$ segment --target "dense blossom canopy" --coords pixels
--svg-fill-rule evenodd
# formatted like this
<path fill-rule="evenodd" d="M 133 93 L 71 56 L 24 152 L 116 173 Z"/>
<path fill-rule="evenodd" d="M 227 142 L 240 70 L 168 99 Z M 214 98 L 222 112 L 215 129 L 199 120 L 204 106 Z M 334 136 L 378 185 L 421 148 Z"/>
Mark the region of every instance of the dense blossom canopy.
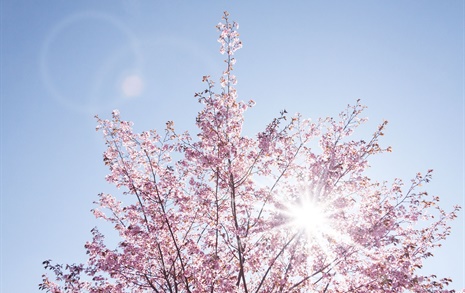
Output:
<path fill-rule="evenodd" d="M 209 75 L 202 77 L 208 88 L 195 95 L 203 106 L 196 119 L 198 134 L 178 133 L 173 122 L 168 122 L 164 131 L 152 130 L 136 134 L 132 129 L 132 123 L 121 119 L 118 111 L 114 110 L 111 121 L 98 118 L 98 129 L 104 134 L 107 147 L 103 159 L 110 171 L 106 179 L 125 192 L 120 196 L 100 193 L 94 215 L 111 223 L 121 239 L 116 247 L 108 247 L 98 229 L 92 229 L 93 239 L 85 245 L 88 256 L 87 264 L 57 265 L 45 260 L 44 266 L 55 273 L 55 282 L 45 274 L 40 288 L 49 292 L 445 292 L 450 279 L 421 275 L 422 263 L 450 232 L 448 221 L 456 217 L 458 205 L 449 214 L 438 206 L 439 198 L 417 189 L 431 178 L 431 169 L 406 183 L 397 178 L 391 183 L 373 181 L 365 175 L 369 156 L 391 150 L 378 145 L 387 122 L 381 123 L 372 136 L 365 140 L 351 140 L 351 133 L 366 120 L 360 117 L 364 107 L 359 102 L 343 111 L 337 119 L 325 118 L 313 122 L 298 115 L 288 116 L 285 110 L 254 138 L 243 135 L 244 112 L 254 105 L 253 101 L 245 103 L 237 100 L 236 79 L 232 72 L 235 62 L 234 53 L 242 46 L 235 22 L 231 23 L 226 12 L 219 25 L 221 51 L 226 57 L 226 67 L 220 79 L 219 93 Z"/>

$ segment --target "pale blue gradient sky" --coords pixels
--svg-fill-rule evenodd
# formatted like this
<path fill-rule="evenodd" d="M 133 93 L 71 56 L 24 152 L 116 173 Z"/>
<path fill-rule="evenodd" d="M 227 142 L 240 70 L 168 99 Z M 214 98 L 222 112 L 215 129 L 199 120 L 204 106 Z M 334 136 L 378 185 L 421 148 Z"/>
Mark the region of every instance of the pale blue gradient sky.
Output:
<path fill-rule="evenodd" d="M 98 193 L 114 191 L 103 179 L 107 171 L 102 162 L 103 140 L 95 130 L 94 114 L 108 118 L 113 108 L 118 108 L 123 118 L 134 121 L 136 130 L 164 127 L 166 120 L 174 120 L 178 129 L 193 129 L 196 113 L 200 108 L 192 94 L 205 88 L 200 79 L 207 74 L 218 77 L 223 68 L 215 27 L 225 10 L 229 10 L 233 19 L 239 22 L 244 48 L 238 52 L 236 69 L 239 97 L 244 100 L 255 99 L 258 105 L 246 115 L 246 134 L 253 135 L 284 108 L 291 113 L 300 112 L 307 117 L 334 116 L 348 104 L 359 98 L 369 107 L 365 114 L 371 119 L 359 132 L 368 136 L 384 118 L 390 121 L 383 143 L 393 147 L 394 153 L 373 159 L 370 174 L 380 180 L 398 177 L 408 180 L 418 171 L 435 170 L 433 181 L 426 190 L 441 196 L 444 208 L 464 203 L 464 1 L 167 1 L 55 1 L 2 0 L 1 5 L 2 61 L 1 90 L 1 197 L 1 292 L 36 292 L 43 272 L 41 261 L 51 258 L 59 262 L 85 262 L 84 242 L 91 238 L 90 229 L 99 224 L 89 212 Z M 425 271 L 453 277 L 455 289 L 464 288 L 464 212 L 453 224 L 453 234 L 426 264 Z M 125 97 L 121 88 L 125 78 L 135 75 L 144 85 L 137 97 Z"/>

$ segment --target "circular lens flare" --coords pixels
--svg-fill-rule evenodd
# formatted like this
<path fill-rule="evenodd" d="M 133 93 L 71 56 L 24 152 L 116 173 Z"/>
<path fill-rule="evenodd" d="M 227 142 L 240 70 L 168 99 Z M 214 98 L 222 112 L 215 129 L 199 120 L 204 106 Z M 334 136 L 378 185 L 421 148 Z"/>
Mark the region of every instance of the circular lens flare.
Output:
<path fill-rule="evenodd" d="M 140 95 L 142 93 L 144 85 L 142 79 L 137 75 L 132 75 L 125 77 L 122 83 L 121 87 L 123 92 L 126 97 L 136 97 Z"/>

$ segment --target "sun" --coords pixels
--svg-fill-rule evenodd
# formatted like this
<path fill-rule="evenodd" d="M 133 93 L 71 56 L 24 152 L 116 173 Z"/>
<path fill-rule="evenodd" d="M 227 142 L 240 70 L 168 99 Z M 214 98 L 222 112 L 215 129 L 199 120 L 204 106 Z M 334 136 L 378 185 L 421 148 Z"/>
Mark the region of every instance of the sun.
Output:
<path fill-rule="evenodd" d="M 324 234 L 328 229 L 329 224 L 329 220 L 328 215 L 323 206 L 317 202 L 307 199 L 301 201 L 298 203 L 287 207 L 287 213 L 291 220 L 290 225 L 299 229 L 303 229 L 308 236 L 317 236 L 317 234 Z"/>
<path fill-rule="evenodd" d="M 310 196 L 303 196 L 298 200 L 286 205 L 284 212 L 285 212 L 287 221 L 286 228 L 297 233 L 301 233 L 305 240 L 305 246 L 308 251 L 307 258 L 309 264 L 313 264 L 314 260 L 313 257 L 315 249 L 319 251 L 330 258 L 334 257 L 336 243 L 351 243 L 345 232 L 341 230 L 335 221 L 334 211 L 330 202 L 315 199 Z"/>
<path fill-rule="evenodd" d="M 345 222 L 351 220 L 347 219 L 342 221 L 338 214 L 343 212 L 341 208 L 337 208 L 330 197 L 319 200 L 309 194 L 303 194 L 299 199 L 285 205 L 285 208 L 280 210 L 284 214 L 287 221 L 286 228 L 299 233 L 304 233 L 307 247 L 310 251 L 315 248 L 317 248 L 329 257 L 333 257 L 337 246 L 352 246 L 356 245 L 348 233 Z M 311 259 L 311 253 L 309 252 L 309 259 Z"/>

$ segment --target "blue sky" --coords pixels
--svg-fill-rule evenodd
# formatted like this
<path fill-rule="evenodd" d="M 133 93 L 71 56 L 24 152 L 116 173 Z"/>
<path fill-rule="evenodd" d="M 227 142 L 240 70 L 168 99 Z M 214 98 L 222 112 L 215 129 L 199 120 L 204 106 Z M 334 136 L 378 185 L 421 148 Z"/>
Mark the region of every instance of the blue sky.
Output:
<path fill-rule="evenodd" d="M 464 1 L 435 1 L 141 1 L 47 1 L 3 0 L 1 4 L 1 197 L 1 292 L 36 292 L 43 272 L 41 261 L 50 258 L 59 262 L 85 262 L 84 242 L 91 238 L 90 230 L 100 223 L 89 212 L 98 193 L 114 191 L 103 179 L 107 171 L 102 163 L 103 139 L 95 130 L 95 113 L 107 118 L 115 107 L 119 109 L 123 119 L 134 121 L 136 130 L 161 129 L 167 120 L 174 120 L 178 129 L 193 129 L 196 113 L 200 108 L 192 94 L 205 88 L 200 79 L 208 74 L 218 78 L 223 68 L 215 27 L 226 9 L 239 24 L 244 48 L 237 52 L 238 97 L 245 100 L 253 99 L 258 103 L 246 116 L 246 134 L 253 135 L 284 108 L 291 113 L 300 112 L 307 117 L 333 116 L 359 98 L 369 107 L 365 114 L 371 119 L 360 131 L 360 135 L 370 135 L 384 118 L 390 121 L 383 142 L 393 147 L 393 153 L 372 158 L 370 174 L 378 180 L 391 180 L 396 177 L 408 180 L 418 171 L 435 170 L 433 181 L 426 190 L 441 197 L 444 208 L 464 202 Z M 465 288 L 464 217 L 463 211 L 453 225 L 452 235 L 426 264 L 425 271 L 453 277 L 455 289 Z"/>

